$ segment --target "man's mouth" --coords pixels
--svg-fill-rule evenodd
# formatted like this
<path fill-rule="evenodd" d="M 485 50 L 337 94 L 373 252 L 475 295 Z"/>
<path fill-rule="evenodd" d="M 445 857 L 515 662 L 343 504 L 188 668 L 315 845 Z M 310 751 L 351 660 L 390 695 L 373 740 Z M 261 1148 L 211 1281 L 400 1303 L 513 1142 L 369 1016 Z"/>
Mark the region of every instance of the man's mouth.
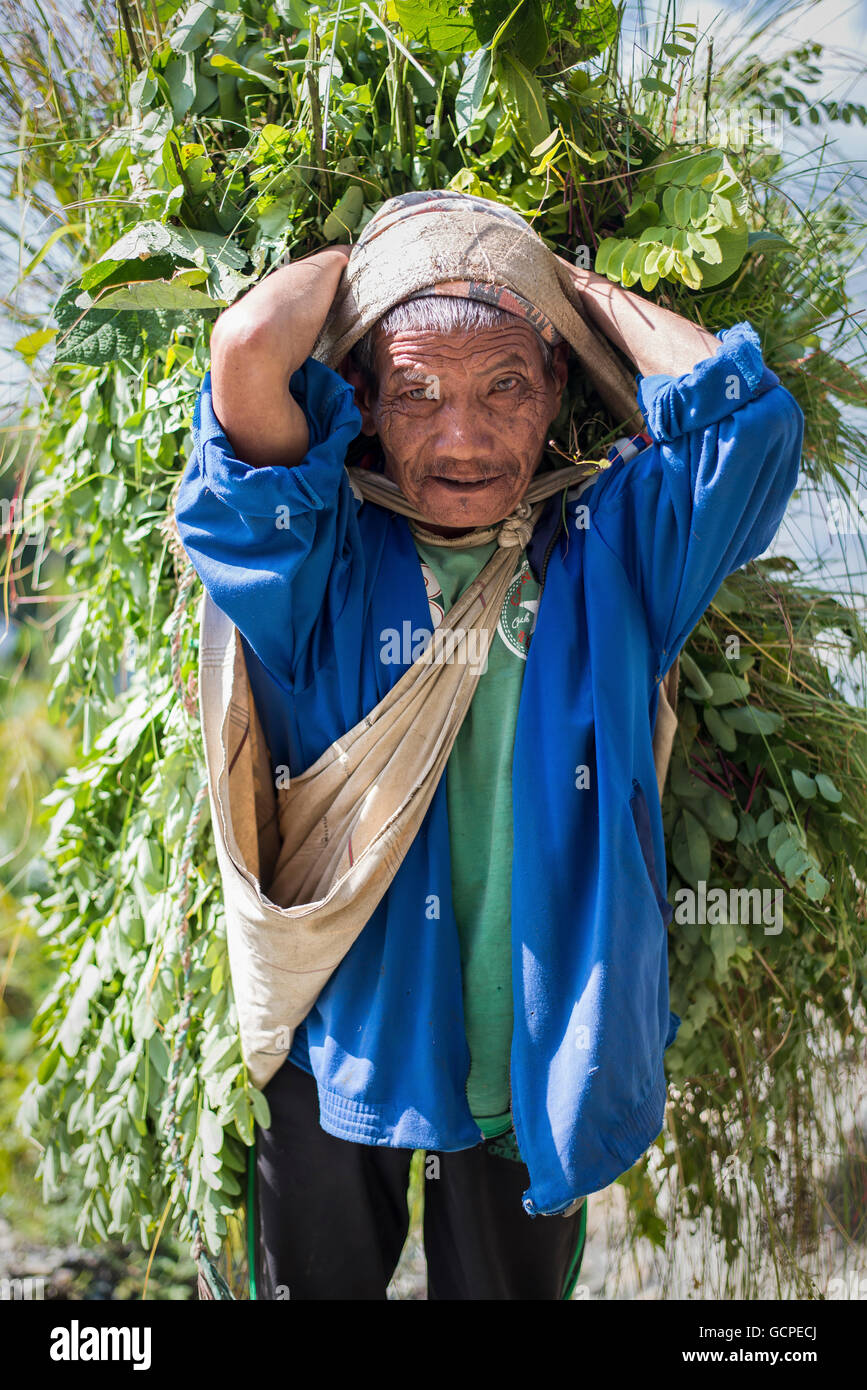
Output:
<path fill-rule="evenodd" d="M 482 478 L 466 479 L 457 479 L 452 476 L 438 475 L 431 475 L 431 480 L 444 487 L 455 492 L 470 492 L 482 490 L 499 480 L 503 475 L 499 474 Z"/>

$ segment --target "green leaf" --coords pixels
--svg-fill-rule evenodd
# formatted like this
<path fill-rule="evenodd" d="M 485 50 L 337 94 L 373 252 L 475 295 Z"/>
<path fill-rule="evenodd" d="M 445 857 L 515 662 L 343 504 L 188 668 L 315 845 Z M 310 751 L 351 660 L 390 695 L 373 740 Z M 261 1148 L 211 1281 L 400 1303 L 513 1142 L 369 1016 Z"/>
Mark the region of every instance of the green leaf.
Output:
<path fill-rule="evenodd" d="M 671 247 L 667 247 L 663 254 L 658 257 L 657 268 L 661 275 L 671 278 L 677 262 L 677 252 Z"/>
<path fill-rule="evenodd" d="M 219 53 L 212 53 L 209 58 L 210 66 L 220 74 L 226 73 L 236 77 L 243 78 L 263 86 L 271 92 L 278 93 L 283 90 L 283 82 L 261 73 L 254 69 L 246 67 L 228 55 Z"/>
<path fill-rule="evenodd" d="M 270 1110 L 267 1099 L 261 1092 L 251 1087 L 250 1094 L 254 1119 L 261 1128 L 266 1129 L 270 1127 L 271 1121 Z"/>
<path fill-rule="evenodd" d="M 673 200 L 674 210 L 674 220 L 679 227 L 685 228 L 690 223 L 693 192 L 687 186 L 677 191 Z"/>
<path fill-rule="evenodd" d="M 815 776 L 815 783 L 821 796 L 826 800 L 833 803 L 839 803 L 842 799 L 842 793 L 838 790 L 830 777 L 823 773 L 817 773 Z"/>
<path fill-rule="evenodd" d="M 144 109 L 150 105 L 158 89 L 156 80 L 152 71 L 148 68 L 144 68 L 130 85 L 129 94 L 129 102 L 131 107 L 138 107 Z"/>
<path fill-rule="evenodd" d="M 768 808 L 759 816 L 756 825 L 757 835 L 761 838 L 769 835 L 774 825 L 775 819 L 775 814 L 773 808 Z"/>
<path fill-rule="evenodd" d="M 23 356 L 28 365 L 32 364 L 41 349 L 56 337 L 56 329 L 45 328 L 31 333 L 21 338 L 14 344 L 15 350 Z"/>
<path fill-rule="evenodd" d="M 483 7 L 465 3 L 460 0 L 408 0 L 394 0 L 394 10 L 401 28 L 411 37 L 435 51 L 474 51 L 488 44 L 498 28 L 516 6 L 504 0 Z"/>
<path fill-rule="evenodd" d="M 551 131 L 544 93 L 540 83 L 515 55 L 505 52 L 499 55 L 496 66 L 496 80 L 501 99 L 515 121 L 518 137 L 529 151 L 544 141 Z"/>
<path fill-rule="evenodd" d="M 748 249 L 763 252 L 781 249 L 795 250 L 794 245 L 780 234 L 769 230 L 761 230 L 757 231 L 750 231 L 748 235 Z"/>
<path fill-rule="evenodd" d="M 648 172 L 653 184 L 680 186 L 688 184 L 696 187 L 707 178 L 713 178 L 725 166 L 725 157 L 722 150 L 705 154 L 685 157 L 679 153 L 670 158 L 665 158 L 662 163 L 653 165 Z"/>
<path fill-rule="evenodd" d="M 243 1142 L 249 1147 L 254 1142 L 253 1107 L 251 1102 L 243 1092 L 237 1092 L 234 1110 L 234 1119 L 237 1131 Z"/>
<path fill-rule="evenodd" d="M 640 282 L 645 292 L 653 289 L 660 278 L 655 268 L 656 262 L 656 256 L 653 248 L 644 253 L 639 271 Z"/>
<path fill-rule="evenodd" d="M 37 1080 L 41 1086 L 45 1084 L 52 1078 L 62 1057 L 62 1054 L 59 1046 L 55 1046 L 46 1055 L 39 1064 L 37 1071 Z"/>
<path fill-rule="evenodd" d="M 688 652 L 682 650 L 680 654 L 680 664 L 683 674 L 689 681 L 696 695 L 704 700 L 710 700 L 713 694 L 713 689 L 707 680 L 696 662 Z"/>
<path fill-rule="evenodd" d="M 174 332 L 175 324 L 166 324 L 159 314 L 144 315 L 99 310 L 65 316 L 65 321 L 59 324 L 59 334 L 55 361 L 59 365 L 99 366 L 124 361 L 135 364 L 145 355 L 149 343 L 152 348 L 168 342 Z M 59 304 L 56 313 L 59 319 L 61 310 Z"/>
<path fill-rule="evenodd" d="M 569 44 L 577 50 L 577 60 L 582 61 L 597 56 L 610 48 L 617 36 L 620 23 L 619 11 L 612 0 L 596 0 L 593 4 L 581 4 L 576 8 L 564 6 L 564 12 L 568 13 L 566 32 Z"/>
<path fill-rule="evenodd" d="M 709 208 L 710 198 L 707 192 L 701 188 L 692 189 L 689 210 L 689 220 L 697 227 L 705 216 Z"/>
<path fill-rule="evenodd" d="M 737 839 L 738 829 L 737 817 L 730 803 L 720 794 L 709 790 L 695 808 L 709 833 L 716 838 L 727 842 Z"/>
<path fill-rule="evenodd" d="M 222 1148 L 224 1135 L 223 1129 L 213 1112 L 204 1107 L 199 1116 L 197 1129 L 204 1153 L 211 1154 L 218 1154 Z"/>
<path fill-rule="evenodd" d="M 174 122 L 178 125 L 193 105 L 197 90 L 195 64 L 192 54 L 187 53 L 171 60 L 167 65 L 163 74 L 169 94 Z"/>
<path fill-rule="evenodd" d="M 560 131 L 558 129 L 551 132 L 542 143 L 529 152 L 533 158 L 538 159 L 544 154 L 549 152 L 555 149 L 560 139 Z"/>
<path fill-rule="evenodd" d="M 786 856 L 784 862 L 777 861 L 780 868 L 789 886 L 793 886 L 800 876 L 814 866 L 812 858 L 800 846 L 796 846 L 793 854 Z"/>
<path fill-rule="evenodd" d="M 714 671 L 710 673 L 708 680 L 712 689 L 710 703 L 715 706 L 725 705 L 742 698 L 749 693 L 749 683 L 746 677 L 740 677 L 727 672 Z"/>
<path fill-rule="evenodd" d="M 688 243 L 693 251 L 704 261 L 710 265 L 718 265 L 722 263 L 722 251 L 718 239 L 708 235 L 690 231 L 687 235 Z"/>
<path fill-rule="evenodd" d="M 711 705 L 706 705 L 703 711 L 704 721 L 715 743 L 728 752 L 735 752 L 737 745 L 737 736 L 735 730 L 723 720 L 719 712 Z"/>
<path fill-rule="evenodd" d="M 88 1020 L 90 1002 L 100 990 L 102 982 L 100 969 L 92 962 L 84 966 L 80 979 L 70 1002 L 57 1037 L 57 1043 L 67 1058 L 73 1058 L 77 1054 Z"/>
<path fill-rule="evenodd" d="M 636 283 L 643 267 L 646 251 L 646 247 L 639 242 L 631 242 L 622 262 L 620 274 L 621 282 L 627 288 Z"/>
<path fill-rule="evenodd" d="M 605 237 L 599 243 L 595 260 L 595 273 L 604 274 L 613 279 L 619 279 L 620 268 L 624 256 L 632 243 L 615 237 Z"/>
<path fill-rule="evenodd" d="M 703 282 L 703 273 L 691 255 L 676 253 L 676 263 L 679 267 L 682 280 L 690 289 L 697 289 L 701 287 Z"/>
<path fill-rule="evenodd" d="M 732 959 L 738 947 L 738 928 L 736 924 L 728 923 L 718 923 L 710 926 L 711 936 L 710 942 L 714 960 L 714 969 L 717 980 L 721 983 L 728 977 L 731 967 Z"/>
<path fill-rule="evenodd" d="M 81 278 L 81 289 L 91 292 L 97 287 L 105 289 L 111 284 L 163 278 L 178 264 L 204 266 L 209 263 L 223 264 L 239 270 L 246 264 L 246 253 L 229 237 L 223 237 L 214 233 L 167 226 L 159 222 L 147 220 L 139 223 L 112 245 L 96 263 L 84 271 Z"/>
<path fill-rule="evenodd" d="M 702 284 L 705 289 L 715 286 L 727 279 L 739 268 L 747 251 L 748 228 L 744 218 L 736 217 L 730 227 L 723 227 L 715 233 L 714 238 L 721 254 L 721 260 L 715 264 L 708 263 L 707 268 L 702 270 Z"/>
<path fill-rule="evenodd" d="M 662 206 L 663 214 L 670 224 L 676 224 L 676 215 L 675 208 L 679 190 L 674 185 L 670 185 L 664 189 L 662 199 Z"/>
<path fill-rule="evenodd" d="M 794 785 L 801 796 L 808 799 L 814 798 L 817 790 L 817 785 L 813 778 L 797 769 L 792 769 L 791 774 Z"/>
<path fill-rule="evenodd" d="M 795 827 L 787 822 L 780 822 L 773 827 L 768 837 L 768 851 L 775 858 L 781 847 L 792 840 L 795 833 Z"/>
<path fill-rule="evenodd" d="M 646 76 L 639 79 L 639 84 L 643 90 L 649 93 L 661 93 L 667 96 L 675 96 L 675 89 L 671 85 L 657 78 Z"/>
<path fill-rule="evenodd" d="M 517 54 L 528 68 L 532 70 L 544 60 L 548 49 L 549 39 L 541 0 L 525 0 L 516 14 L 511 14 L 505 24 L 500 26 L 492 42 L 494 49 L 500 44 L 506 45 Z"/>
<path fill-rule="evenodd" d="M 323 235 L 329 241 L 348 236 L 359 222 L 364 205 L 363 191 L 357 186 L 352 184 L 346 191 L 326 218 L 323 227 Z"/>
<path fill-rule="evenodd" d="M 705 789 L 704 784 L 694 777 L 685 764 L 679 758 L 672 761 L 670 777 L 670 786 L 674 793 L 679 797 L 699 798 L 703 794 Z"/>
<path fill-rule="evenodd" d="M 660 272 L 659 266 L 661 257 L 667 248 L 656 242 L 651 241 L 645 258 L 644 267 L 645 273 L 652 273 L 658 277 Z"/>
<path fill-rule="evenodd" d="M 775 862 L 782 872 L 786 873 L 788 865 L 802 852 L 801 847 L 795 839 L 788 836 L 782 840 L 773 853 Z"/>
<path fill-rule="evenodd" d="M 777 732 L 784 724 L 783 718 L 778 714 L 750 704 L 738 708 L 721 710 L 722 717 L 737 731 L 749 734 L 769 734 Z"/>
<path fill-rule="evenodd" d="M 216 20 L 216 9 L 206 0 L 196 0 L 183 14 L 169 36 L 170 47 L 177 53 L 191 53 L 201 46 L 212 31 Z"/>
<path fill-rule="evenodd" d="M 476 119 L 485 99 L 492 72 L 492 54 L 490 48 L 486 47 L 473 54 L 466 66 L 455 100 L 455 121 L 458 135 L 461 139 Z"/>
<path fill-rule="evenodd" d="M 170 282 L 156 279 L 110 290 L 99 298 L 96 303 L 100 309 L 108 308 L 127 310 L 191 310 L 199 312 L 215 312 L 226 306 L 226 301 L 212 298 L 206 293 L 181 282 Z"/>
<path fill-rule="evenodd" d="M 814 865 L 807 872 L 804 879 L 806 894 L 811 901 L 821 901 L 830 889 L 830 884 Z"/>
<path fill-rule="evenodd" d="M 676 823 L 671 842 L 671 854 L 676 867 L 686 882 L 695 883 L 709 877 L 711 852 L 708 836 L 701 822 L 688 811 L 682 810 Z"/>

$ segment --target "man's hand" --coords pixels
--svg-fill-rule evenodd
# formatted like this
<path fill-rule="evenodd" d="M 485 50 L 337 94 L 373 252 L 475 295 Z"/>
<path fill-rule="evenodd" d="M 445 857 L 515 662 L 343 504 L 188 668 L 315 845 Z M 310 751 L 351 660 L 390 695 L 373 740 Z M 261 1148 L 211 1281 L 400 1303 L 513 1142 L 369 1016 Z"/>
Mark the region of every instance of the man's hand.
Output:
<path fill-rule="evenodd" d="M 677 376 L 687 373 L 701 361 L 715 355 L 721 344 L 715 336 L 680 315 L 655 304 L 611 282 L 606 276 L 574 266 L 562 258 L 556 257 L 576 284 L 588 317 L 595 326 L 631 359 L 643 376 L 661 373 Z"/>
<path fill-rule="evenodd" d="M 348 246 L 334 246 L 274 271 L 217 319 L 211 339 L 212 396 L 215 413 L 239 457 L 251 466 L 297 465 L 308 451 L 309 435 L 306 418 L 287 387 L 290 377 L 310 355 L 336 293 L 350 250 Z"/>

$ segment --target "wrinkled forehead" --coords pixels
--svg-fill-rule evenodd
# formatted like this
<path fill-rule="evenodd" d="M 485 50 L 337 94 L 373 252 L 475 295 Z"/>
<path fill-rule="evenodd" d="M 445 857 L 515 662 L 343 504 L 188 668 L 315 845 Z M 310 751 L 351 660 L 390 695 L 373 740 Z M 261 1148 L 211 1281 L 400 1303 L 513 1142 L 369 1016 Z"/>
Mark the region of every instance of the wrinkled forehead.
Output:
<path fill-rule="evenodd" d="M 539 335 L 522 319 L 510 315 L 508 323 L 478 327 L 457 327 L 445 329 L 409 326 L 384 333 L 378 324 L 374 332 L 373 339 L 376 374 L 384 384 L 389 380 L 427 380 L 430 372 L 447 379 L 489 375 L 493 371 L 521 368 L 532 373 L 545 369 L 545 347 Z"/>

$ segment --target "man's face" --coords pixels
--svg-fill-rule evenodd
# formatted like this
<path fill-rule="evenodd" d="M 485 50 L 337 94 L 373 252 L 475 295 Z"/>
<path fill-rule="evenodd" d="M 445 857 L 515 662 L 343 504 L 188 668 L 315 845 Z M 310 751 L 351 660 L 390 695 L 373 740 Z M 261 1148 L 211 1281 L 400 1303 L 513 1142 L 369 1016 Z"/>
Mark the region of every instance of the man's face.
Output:
<path fill-rule="evenodd" d="M 378 435 L 383 450 L 386 474 L 436 529 L 445 532 L 488 524 L 506 517 L 521 500 L 542 458 L 550 425 L 558 411 L 567 373 L 565 344 L 555 349 L 555 376 L 545 371 L 540 341 L 534 330 L 516 320 L 515 325 L 462 333 L 411 331 L 374 338 L 378 394 L 369 389 L 351 369 L 347 374 L 355 385 L 365 433 Z"/>

